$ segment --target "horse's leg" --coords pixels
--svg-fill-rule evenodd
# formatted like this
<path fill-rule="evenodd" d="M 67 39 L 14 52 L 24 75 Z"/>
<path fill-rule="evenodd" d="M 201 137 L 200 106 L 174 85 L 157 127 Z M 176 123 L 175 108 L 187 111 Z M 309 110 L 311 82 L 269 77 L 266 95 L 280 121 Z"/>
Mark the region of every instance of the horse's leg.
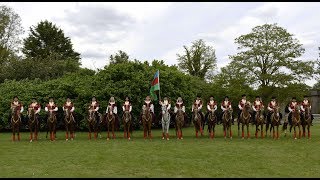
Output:
<path fill-rule="evenodd" d="M 307 127 L 308 133 L 308 138 L 311 139 L 310 125 L 309 122 Z"/>
<path fill-rule="evenodd" d="M 151 126 L 151 119 L 148 124 L 148 133 L 149 139 L 152 139 Z"/>
<path fill-rule="evenodd" d="M 227 127 L 226 129 L 226 124 L 224 122 L 223 126 L 224 134 L 224 138 L 226 138 L 226 133 Z"/>
<path fill-rule="evenodd" d="M 115 118 L 112 122 L 112 135 L 113 137 L 111 138 L 115 139 L 116 137 L 114 130 L 115 132 Z"/>
<path fill-rule="evenodd" d="M 279 139 L 279 123 L 277 126 L 277 139 Z"/>
<path fill-rule="evenodd" d="M 306 131 L 305 133 L 306 128 L 306 124 L 304 123 L 302 123 L 302 137 L 305 137 L 306 135 Z"/>
<path fill-rule="evenodd" d="M 170 120 L 169 118 L 166 124 L 166 139 L 169 140 L 169 132 L 170 124 Z"/>
<path fill-rule="evenodd" d="M 161 123 L 162 123 L 162 139 L 165 139 L 165 128 L 166 128 L 166 125 L 162 116 Z M 164 116 L 164 115 L 163 115 Z"/>
<path fill-rule="evenodd" d="M 273 139 L 275 139 L 275 127 L 276 126 L 272 125 L 270 131 L 272 128 L 273 134 Z"/>
<path fill-rule="evenodd" d="M 267 121 L 266 126 L 266 131 L 265 129 L 266 133 L 266 138 L 267 136 L 267 134 L 269 133 L 267 133 L 269 129 L 269 123 Z"/>
<path fill-rule="evenodd" d="M 261 123 L 261 138 L 263 139 L 264 138 L 263 127 L 263 123 Z"/>
<path fill-rule="evenodd" d="M 244 139 L 244 123 L 241 124 L 242 128 L 242 139 Z"/>
<path fill-rule="evenodd" d="M 238 133 L 238 138 L 240 135 L 240 119 L 237 119 Z"/>
<path fill-rule="evenodd" d="M 301 125 L 300 124 L 298 125 L 299 131 L 299 140 L 301 137 Z"/>
<path fill-rule="evenodd" d="M 259 124 L 257 122 L 256 125 L 255 137 L 258 138 L 258 128 Z"/>
<path fill-rule="evenodd" d="M 107 140 L 111 139 L 110 138 L 110 122 L 107 118 Z"/>
<path fill-rule="evenodd" d="M 127 133 L 127 128 L 128 130 L 127 125 L 128 127 L 127 122 L 126 124 L 123 120 L 124 126 L 124 138 L 128 138 Z"/>
<path fill-rule="evenodd" d="M 247 129 L 247 138 L 250 138 L 249 123 L 249 121 L 246 125 Z"/>
<path fill-rule="evenodd" d="M 296 137 L 296 125 L 294 125 L 293 129 L 294 127 L 294 139 L 298 139 Z"/>
<path fill-rule="evenodd" d="M 29 141 L 32 142 L 33 138 L 32 124 L 30 123 L 29 123 L 30 137 Z"/>
<path fill-rule="evenodd" d="M 231 125 L 233 124 L 230 124 L 229 129 L 230 135 L 229 133 L 230 139 L 232 139 L 232 130 Z"/>

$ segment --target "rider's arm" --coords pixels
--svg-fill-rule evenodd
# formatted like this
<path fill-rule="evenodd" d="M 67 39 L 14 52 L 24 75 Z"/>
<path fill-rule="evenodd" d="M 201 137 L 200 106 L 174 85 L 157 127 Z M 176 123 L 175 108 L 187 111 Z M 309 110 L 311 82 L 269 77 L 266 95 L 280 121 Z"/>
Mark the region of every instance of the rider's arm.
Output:
<path fill-rule="evenodd" d="M 257 111 L 254 105 L 253 104 L 252 109 L 255 111 Z"/>
<path fill-rule="evenodd" d="M 130 113 L 132 110 L 132 106 L 130 104 L 129 111 Z"/>
<path fill-rule="evenodd" d="M 171 104 L 168 104 L 167 110 L 170 110 L 171 106 Z"/>
<path fill-rule="evenodd" d="M 202 103 L 198 108 L 199 111 L 202 107 Z"/>
<path fill-rule="evenodd" d="M 122 106 L 123 112 L 125 111 L 125 106 Z"/>
<path fill-rule="evenodd" d="M 289 105 L 288 109 L 291 113 L 293 110 L 293 108 L 292 110 L 290 106 Z"/>
<path fill-rule="evenodd" d="M 209 103 L 207 106 L 207 110 L 210 111 L 211 111 Z"/>
<path fill-rule="evenodd" d="M 114 106 L 113 111 L 114 114 L 117 114 L 117 106 Z"/>
<path fill-rule="evenodd" d="M 221 109 L 224 111 L 227 109 L 222 106 L 224 105 L 221 105 Z"/>
<path fill-rule="evenodd" d="M 302 111 L 306 111 L 305 110 L 303 106 L 302 104 L 300 107 Z"/>
<path fill-rule="evenodd" d="M 94 111 L 98 111 L 99 110 L 99 106 L 97 106 Z"/>
<path fill-rule="evenodd" d="M 53 111 L 58 111 L 58 108 L 57 105 Z"/>
<path fill-rule="evenodd" d="M 73 105 L 70 111 L 71 112 L 73 112 L 75 108 Z"/>
<path fill-rule="evenodd" d="M 21 108 L 20 113 L 22 113 L 24 111 L 24 107 L 22 105 Z"/>
<path fill-rule="evenodd" d="M 215 104 L 214 106 L 214 110 L 217 110 L 217 105 Z"/>
<path fill-rule="evenodd" d="M 178 112 L 177 111 L 177 107 L 175 105 L 174 109 L 174 113 Z"/>
<path fill-rule="evenodd" d="M 46 105 L 45 110 L 46 111 L 48 112 L 48 107 Z"/>
<path fill-rule="evenodd" d="M 194 109 L 194 105 L 192 105 L 192 113 Z"/>
<path fill-rule="evenodd" d="M 269 111 L 273 111 L 273 110 L 269 105 L 267 108 Z"/>
<path fill-rule="evenodd" d="M 154 113 L 154 105 L 152 104 L 151 103 L 150 108 L 152 113 Z"/>
<path fill-rule="evenodd" d="M 240 103 L 239 102 L 238 106 L 240 110 L 244 109 L 242 108 Z"/>
<path fill-rule="evenodd" d="M 109 105 L 106 110 L 106 113 L 108 113 L 109 107 Z"/>
<path fill-rule="evenodd" d="M 40 105 L 38 109 L 35 113 L 38 114 L 40 112 L 41 108 L 41 107 Z"/>
<path fill-rule="evenodd" d="M 182 109 L 183 112 L 185 112 L 185 106 L 183 106 Z"/>

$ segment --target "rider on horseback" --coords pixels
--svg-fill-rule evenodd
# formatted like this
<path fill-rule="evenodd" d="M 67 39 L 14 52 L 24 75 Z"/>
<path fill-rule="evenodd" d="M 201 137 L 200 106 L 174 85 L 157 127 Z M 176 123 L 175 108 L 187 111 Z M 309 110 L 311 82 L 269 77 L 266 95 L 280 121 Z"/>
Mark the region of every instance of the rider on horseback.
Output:
<path fill-rule="evenodd" d="M 205 121 L 208 122 L 208 117 L 209 113 L 213 111 L 216 117 L 218 117 L 217 113 L 216 109 L 217 111 L 217 103 L 214 99 L 214 96 L 210 96 L 209 102 L 207 104 L 207 112 L 205 116 Z"/>
<path fill-rule="evenodd" d="M 184 117 L 184 123 L 187 119 L 187 117 L 185 111 L 185 106 L 181 97 L 178 97 L 178 98 L 175 105 L 174 109 L 174 113 L 176 114 L 179 108 L 180 109 L 181 109 L 183 113 Z M 175 116 L 176 115 L 172 116 L 175 117 Z"/>
<path fill-rule="evenodd" d="M 197 108 L 198 108 L 198 113 L 200 113 L 202 123 L 204 123 L 204 116 L 201 110 L 202 108 L 202 101 L 200 97 L 200 95 L 198 95 L 195 101 L 192 106 L 192 112 L 194 112 L 194 109 Z"/>
<path fill-rule="evenodd" d="M 162 106 L 166 106 L 166 108 L 170 115 L 171 117 L 171 103 L 169 99 L 170 98 L 164 97 L 164 99 L 162 102 L 160 99 L 159 104 Z M 162 112 L 160 112 L 159 118 L 161 121 L 162 117 Z M 160 120 L 159 122 L 161 122 Z"/>
<path fill-rule="evenodd" d="M 256 96 L 256 100 L 254 102 L 252 106 L 253 112 L 253 116 L 252 120 L 253 118 L 253 122 L 255 125 L 256 121 L 256 115 L 257 111 L 258 111 L 264 108 L 263 102 L 261 101 L 260 96 Z"/>
<path fill-rule="evenodd" d="M 117 113 L 117 105 L 116 105 L 114 97 L 111 97 L 109 101 L 109 103 L 106 110 L 106 115 L 110 114 L 109 113 L 109 110 L 112 112 L 110 113 L 115 115 L 115 123 L 118 130 L 120 125 Z"/>
<path fill-rule="evenodd" d="M 99 105 L 98 101 L 97 101 L 95 96 L 93 96 L 92 99 L 91 103 L 89 107 L 89 109 L 93 109 L 93 112 L 94 110 L 96 117 L 95 115 L 96 119 L 96 122 L 99 122 L 100 120 L 101 115 L 98 111 L 99 109 Z"/>
<path fill-rule="evenodd" d="M 311 112 L 311 104 L 309 100 L 308 101 L 308 96 L 304 96 L 304 99 L 301 103 L 301 109 L 300 107 L 301 111 L 301 117 L 304 117 L 305 109 L 306 107 L 310 107 L 309 108 Z M 313 116 L 312 112 L 311 115 L 311 126 L 313 126 L 312 122 L 314 117 Z"/>
<path fill-rule="evenodd" d="M 223 112 L 222 111 L 221 117 L 223 114 L 227 109 L 232 110 L 231 102 L 229 101 L 229 97 L 227 96 L 225 96 L 225 98 L 223 102 L 221 104 L 221 108 Z M 219 118 L 219 121 L 223 120 L 222 119 L 222 118 L 223 117 Z M 232 121 L 232 124 L 234 124 L 234 121 Z M 231 119 L 233 119 L 232 116 Z"/>
<path fill-rule="evenodd" d="M 45 110 L 47 112 L 52 111 L 55 116 L 56 116 L 56 114 L 58 110 L 58 105 L 57 107 L 55 103 L 54 102 L 54 101 L 52 97 L 49 98 L 49 103 L 46 105 Z M 47 116 L 48 118 L 48 113 Z"/>
<path fill-rule="evenodd" d="M 292 99 L 289 105 L 288 110 L 289 110 L 288 119 L 290 126 L 292 123 L 292 113 L 294 110 L 296 105 L 299 105 L 297 101 L 296 102 L 296 97 L 292 97 Z"/>
<path fill-rule="evenodd" d="M 73 117 L 74 117 L 74 112 L 75 108 L 73 102 L 70 101 L 72 100 L 68 97 L 66 100 L 66 101 L 63 106 L 64 107 L 62 107 L 64 112 L 68 109 L 69 109 Z"/>
<path fill-rule="evenodd" d="M 242 98 L 239 102 L 238 106 L 240 111 L 238 113 L 238 117 L 237 117 L 239 120 L 242 111 L 246 103 L 247 103 L 246 96 L 244 93 L 242 96 Z"/>
<path fill-rule="evenodd" d="M 29 107 L 27 108 L 32 109 L 35 111 L 35 115 L 38 120 L 40 120 L 39 117 L 39 113 L 41 109 L 41 105 L 37 102 L 36 98 L 32 98 L 32 102 L 29 106 Z"/>
<path fill-rule="evenodd" d="M 132 110 L 132 103 L 131 105 L 128 95 L 125 99 L 125 101 L 122 107 L 123 111 L 123 112 L 128 111 L 129 111 L 129 112 L 131 116 L 132 117 L 133 117 L 131 112 Z"/>
<path fill-rule="evenodd" d="M 154 122 L 155 118 L 154 110 L 154 106 L 152 102 L 151 101 L 150 96 L 148 96 L 145 98 L 144 105 L 142 106 L 142 110 L 143 109 L 148 107 L 152 115 L 152 122 Z M 140 115 L 140 122 L 142 122 L 142 112 Z"/>
<path fill-rule="evenodd" d="M 278 107 L 278 104 L 276 100 L 276 97 L 273 96 L 271 99 L 271 100 L 268 105 L 267 110 L 268 108 L 267 121 L 270 125 L 271 121 L 271 115 L 274 111 L 275 108 Z M 282 119 L 282 113 L 279 112 L 279 114 L 280 120 Z M 280 122 L 280 126 L 282 124 L 281 121 Z"/>
<path fill-rule="evenodd" d="M 22 113 L 24 110 L 23 104 L 20 102 L 17 96 L 14 96 L 13 101 L 11 103 L 11 109 L 17 108 L 17 112 L 18 111 L 20 116 L 22 120 L 24 119 L 22 115 Z M 10 113 L 9 117 L 8 121 L 9 119 L 9 125 L 11 121 L 11 113 Z"/>

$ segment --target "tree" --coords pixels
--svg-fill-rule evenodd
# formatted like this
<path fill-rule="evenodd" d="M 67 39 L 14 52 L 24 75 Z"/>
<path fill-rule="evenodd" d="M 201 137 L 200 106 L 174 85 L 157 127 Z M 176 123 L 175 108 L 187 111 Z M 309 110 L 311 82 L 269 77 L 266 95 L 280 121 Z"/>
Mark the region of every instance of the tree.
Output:
<path fill-rule="evenodd" d="M 276 24 L 266 24 L 254 27 L 250 33 L 239 37 L 235 39 L 235 43 L 238 44 L 238 50 L 243 50 L 234 55 L 229 57 L 232 59 L 231 63 L 234 68 L 233 72 L 242 72 L 249 83 L 254 87 L 260 89 L 263 96 L 268 97 L 273 89 L 277 87 L 282 88 L 294 83 L 300 83 L 304 80 L 310 79 L 314 73 L 314 61 L 304 61 L 296 59 L 303 54 L 305 50 L 296 38 L 293 37 L 293 34 L 288 33 L 286 29 L 280 27 Z"/>
<path fill-rule="evenodd" d="M 177 54 L 178 58 L 178 65 L 181 70 L 186 72 L 193 76 L 196 76 L 202 79 L 205 79 L 208 72 L 211 72 L 215 67 L 216 69 L 216 61 L 215 50 L 210 46 L 206 46 L 205 42 L 201 39 L 193 42 L 191 47 L 189 49 L 187 46 L 183 46 L 184 50 L 185 50 L 185 54 L 179 55 L 181 54 Z"/>
<path fill-rule="evenodd" d="M 24 41 L 24 46 L 22 51 L 26 57 L 24 60 L 27 68 L 30 68 L 29 74 L 32 74 L 31 78 L 49 79 L 59 77 L 68 72 L 74 72 L 80 69 L 80 54 L 74 51 L 73 46 L 69 37 L 65 37 L 64 32 L 54 24 L 46 20 L 38 23 L 36 27 L 30 27 L 30 33 L 28 37 Z M 30 75 L 25 75 L 25 77 L 30 77 Z"/>
<path fill-rule="evenodd" d="M 13 9 L 9 7 L 2 5 L 0 7 L 0 43 L 1 49 L 7 49 L 7 51 L 18 52 L 20 46 L 21 40 L 19 36 L 24 33 L 23 27 L 22 27 L 21 23 L 21 19 L 19 15 L 13 11 Z"/>
<path fill-rule="evenodd" d="M 110 64 L 124 63 L 129 61 L 129 56 L 126 52 L 119 50 L 118 53 L 117 53 L 114 55 L 110 55 Z"/>

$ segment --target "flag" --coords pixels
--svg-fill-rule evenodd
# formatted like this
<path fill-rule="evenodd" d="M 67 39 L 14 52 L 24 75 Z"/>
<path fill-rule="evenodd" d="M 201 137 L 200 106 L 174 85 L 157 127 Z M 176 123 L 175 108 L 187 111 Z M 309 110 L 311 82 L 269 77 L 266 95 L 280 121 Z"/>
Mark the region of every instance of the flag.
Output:
<path fill-rule="evenodd" d="M 158 69 L 154 76 L 153 81 L 151 83 L 150 93 L 151 97 L 155 100 L 157 100 L 157 94 L 156 96 L 155 91 L 160 90 L 159 75 L 159 71 Z"/>

